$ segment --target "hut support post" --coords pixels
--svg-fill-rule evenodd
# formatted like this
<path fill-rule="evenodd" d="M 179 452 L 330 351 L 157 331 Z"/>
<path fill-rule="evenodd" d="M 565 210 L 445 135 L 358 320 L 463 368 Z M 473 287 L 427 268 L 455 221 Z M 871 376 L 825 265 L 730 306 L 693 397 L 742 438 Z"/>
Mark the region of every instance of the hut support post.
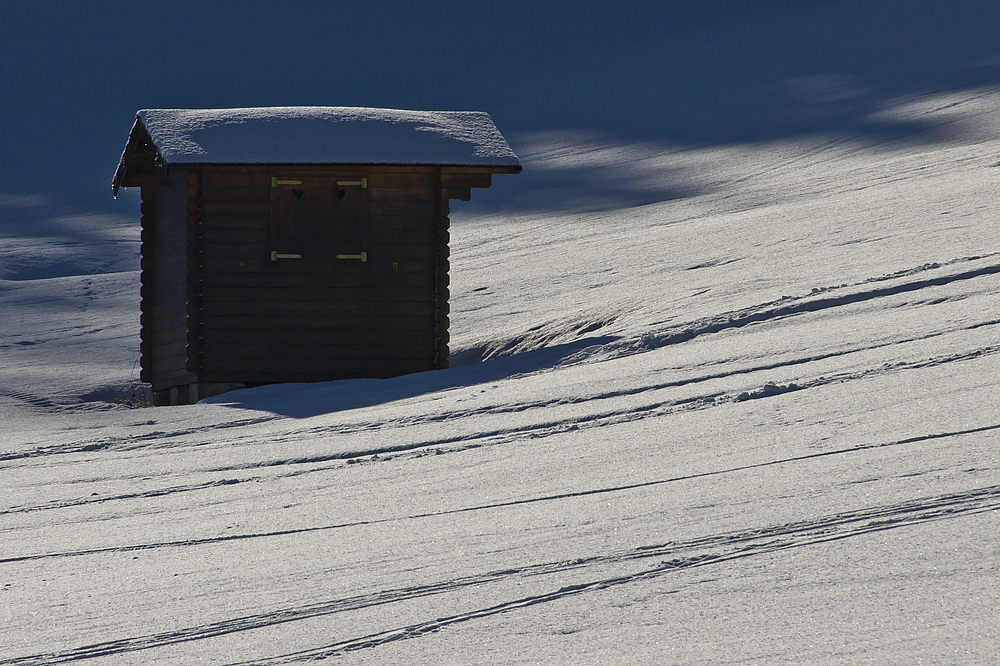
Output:
<path fill-rule="evenodd" d="M 192 384 L 177 386 L 154 392 L 154 404 L 157 406 L 171 406 L 195 404 L 204 396 L 200 396 L 200 388 L 198 383 L 192 383 Z"/>

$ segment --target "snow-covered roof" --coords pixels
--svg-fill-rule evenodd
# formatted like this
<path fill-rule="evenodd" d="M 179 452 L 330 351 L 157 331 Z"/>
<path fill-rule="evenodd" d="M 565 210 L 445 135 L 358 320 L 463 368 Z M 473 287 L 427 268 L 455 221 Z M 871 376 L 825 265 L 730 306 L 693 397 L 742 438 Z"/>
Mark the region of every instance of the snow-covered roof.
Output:
<path fill-rule="evenodd" d="M 225 109 L 148 109 L 139 111 L 113 182 L 115 193 L 127 171 L 132 152 L 143 142 L 147 142 L 158 165 L 183 164 L 343 164 L 388 165 L 477 166 L 520 170 L 520 162 L 486 112 L 420 111 L 351 107 L 264 107 Z"/>

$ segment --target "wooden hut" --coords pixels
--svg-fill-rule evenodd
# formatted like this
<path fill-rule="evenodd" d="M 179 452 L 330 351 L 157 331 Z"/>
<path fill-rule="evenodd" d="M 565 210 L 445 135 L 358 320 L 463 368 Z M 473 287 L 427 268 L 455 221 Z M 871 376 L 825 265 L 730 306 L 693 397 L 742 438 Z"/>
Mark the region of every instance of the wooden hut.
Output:
<path fill-rule="evenodd" d="M 139 111 L 112 183 L 115 195 L 121 186 L 142 188 L 141 378 L 152 385 L 156 404 L 184 404 L 240 386 L 367 377 L 381 378 L 447 367 L 449 348 L 449 199 L 470 200 L 470 189 L 490 187 L 492 174 L 519 174 L 522 166 L 487 114 L 476 112 L 426 112 L 340 107 L 281 107 L 273 108 Z"/>

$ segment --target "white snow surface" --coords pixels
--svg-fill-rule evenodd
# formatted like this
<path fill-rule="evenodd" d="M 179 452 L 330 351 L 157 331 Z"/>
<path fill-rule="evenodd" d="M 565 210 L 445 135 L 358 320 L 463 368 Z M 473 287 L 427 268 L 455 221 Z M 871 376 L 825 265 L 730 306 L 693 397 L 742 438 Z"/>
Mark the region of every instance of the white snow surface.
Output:
<path fill-rule="evenodd" d="M 129 409 L 114 402 L 134 387 L 138 349 L 138 282 L 136 270 L 0 281 L 0 435 L 0 664 L 287 664 L 323 659 L 345 664 L 994 664 L 1000 662 L 1000 229 L 999 224 L 1000 90 L 975 89 L 896 100 L 883 113 L 914 123 L 912 135 L 890 139 L 831 134 L 767 143 L 706 148 L 632 143 L 568 132 L 519 137 L 525 166 L 506 208 L 473 214 L 456 206 L 452 214 L 452 369 L 389 379 L 272 386 L 229 393 L 193 406 Z M 591 195 L 595 181 L 616 189 L 613 206 L 571 207 Z"/>
<path fill-rule="evenodd" d="M 520 166 L 518 159 L 487 113 L 468 111 L 421 111 L 352 107 L 265 107 L 225 109 L 147 109 L 138 111 L 138 120 L 147 130 L 167 163 L 263 164 L 399 164 L 487 166 Z"/>

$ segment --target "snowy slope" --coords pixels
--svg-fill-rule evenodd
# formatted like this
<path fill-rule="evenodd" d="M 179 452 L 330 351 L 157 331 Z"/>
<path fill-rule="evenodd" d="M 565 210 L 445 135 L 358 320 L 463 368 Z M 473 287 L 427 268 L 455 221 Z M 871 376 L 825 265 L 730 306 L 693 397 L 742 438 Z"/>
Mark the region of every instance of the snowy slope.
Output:
<path fill-rule="evenodd" d="M 882 139 L 848 132 L 716 147 L 618 143 L 591 133 L 534 133 L 511 142 L 524 161 L 523 189 L 498 212 L 453 211 L 453 369 L 390 379 L 275 386 L 226 394 L 190 407 L 124 409 L 108 398 L 129 387 L 138 338 L 134 271 L 0 282 L 4 367 L 0 369 L 1 473 L 6 500 L 0 521 L 0 664 L 294 663 L 335 656 L 338 663 L 755 663 L 994 663 L 1000 660 L 1000 457 L 1000 227 L 995 223 L 1000 154 L 1000 90 L 980 88 L 894 100 L 878 113 L 913 125 L 911 135 Z M 618 174 L 606 197 L 593 195 L 602 174 Z"/>

